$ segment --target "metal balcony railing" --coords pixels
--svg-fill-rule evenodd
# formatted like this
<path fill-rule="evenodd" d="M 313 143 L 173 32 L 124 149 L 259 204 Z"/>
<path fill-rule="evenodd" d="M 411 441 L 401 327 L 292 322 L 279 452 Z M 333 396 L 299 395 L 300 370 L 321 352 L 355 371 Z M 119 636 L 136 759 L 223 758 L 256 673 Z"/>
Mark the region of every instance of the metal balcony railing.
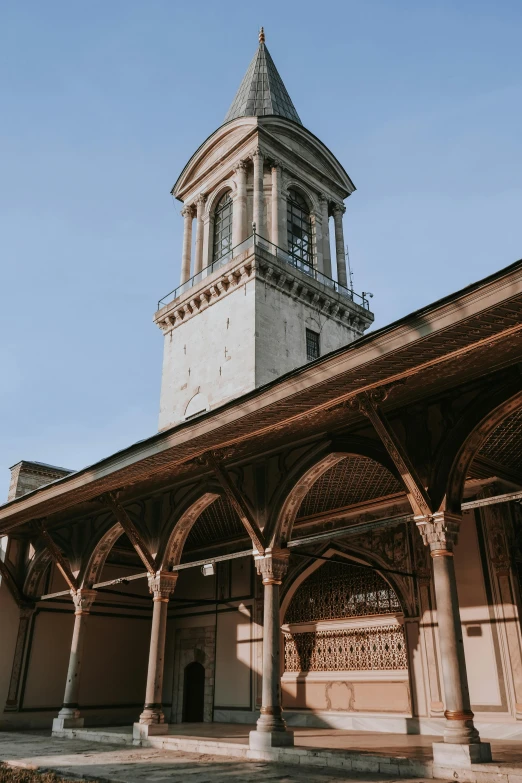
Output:
<path fill-rule="evenodd" d="M 290 265 L 316 280 L 331 290 L 369 310 L 369 301 L 364 294 L 358 294 L 352 289 L 348 289 L 318 270 L 310 263 L 302 259 L 296 254 L 283 249 L 262 237 L 255 232 L 242 242 L 231 249 L 218 259 L 169 293 L 158 302 L 158 310 L 172 302 L 199 282 L 230 262 L 234 258 L 252 247 L 258 247 L 265 250 L 276 258 Z M 360 303 L 355 301 L 360 299 Z"/>

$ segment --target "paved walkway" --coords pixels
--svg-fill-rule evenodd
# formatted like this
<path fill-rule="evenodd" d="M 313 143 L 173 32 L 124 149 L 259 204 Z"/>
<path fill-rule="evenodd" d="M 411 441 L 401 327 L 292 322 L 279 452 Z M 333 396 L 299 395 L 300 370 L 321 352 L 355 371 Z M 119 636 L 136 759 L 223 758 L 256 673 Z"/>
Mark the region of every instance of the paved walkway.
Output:
<path fill-rule="evenodd" d="M 48 733 L 0 732 L 0 760 L 15 765 L 32 769 L 52 769 L 62 776 L 96 778 L 124 783 L 234 783 L 337 783 L 354 780 L 379 783 L 390 782 L 392 778 L 376 775 L 350 773 L 334 770 L 315 770 L 309 767 L 249 761 L 226 757 L 107 744 L 102 746 L 98 743 L 79 740 L 63 740 L 50 737 Z"/>

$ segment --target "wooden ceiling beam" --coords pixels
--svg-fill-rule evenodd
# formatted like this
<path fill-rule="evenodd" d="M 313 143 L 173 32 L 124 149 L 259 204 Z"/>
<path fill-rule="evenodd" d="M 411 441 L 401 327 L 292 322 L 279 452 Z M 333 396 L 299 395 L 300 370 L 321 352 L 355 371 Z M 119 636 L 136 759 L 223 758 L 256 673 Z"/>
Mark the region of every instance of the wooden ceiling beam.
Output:
<path fill-rule="evenodd" d="M 61 551 L 50 536 L 42 521 L 39 526 L 40 532 L 51 558 L 63 577 L 71 591 L 75 593 L 78 589 L 78 584 L 76 578 L 73 574 L 69 564 Z"/>
<path fill-rule="evenodd" d="M 102 496 L 102 501 L 106 507 L 110 508 L 117 520 L 120 524 L 130 541 L 136 552 L 150 574 L 155 574 L 157 570 L 155 558 L 153 557 L 140 533 L 123 507 L 117 501 L 112 493 Z"/>

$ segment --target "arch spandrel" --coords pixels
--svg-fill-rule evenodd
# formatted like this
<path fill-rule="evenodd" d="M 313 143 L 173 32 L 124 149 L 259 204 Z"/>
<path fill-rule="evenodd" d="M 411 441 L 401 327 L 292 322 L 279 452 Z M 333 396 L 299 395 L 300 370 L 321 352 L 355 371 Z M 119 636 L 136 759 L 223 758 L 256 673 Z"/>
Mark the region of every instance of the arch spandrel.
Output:
<path fill-rule="evenodd" d="M 300 508 L 309 492 L 313 491 L 314 486 L 328 471 L 333 470 L 339 463 L 348 458 L 359 459 L 375 466 L 382 474 L 386 474 L 394 494 L 404 492 L 404 488 L 397 475 L 396 469 L 390 465 L 390 460 L 374 443 L 363 438 L 358 438 L 351 443 L 340 440 L 325 444 L 310 454 L 305 455 L 293 469 L 287 480 L 281 488 L 274 502 L 275 512 L 270 521 L 271 539 L 271 546 L 282 546 L 291 539 L 293 530 Z"/>
<path fill-rule="evenodd" d="M 477 412 L 481 412 L 482 405 L 477 411 L 471 411 L 466 436 L 462 441 L 453 460 L 446 485 L 446 492 L 441 501 L 441 508 L 456 513 L 460 512 L 465 483 L 472 463 L 495 430 L 509 417 L 522 409 L 522 390 L 504 400 L 484 414 L 478 419 Z"/>
<path fill-rule="evenodd" d="M 220 496 L 219 492 L 207 491 L 202 495 L 188 505 L 176 521 L 164 545 L 161 549 L 161 556 L 158 557 L 159 567 L 162 570 L 170 570 L 174 566 L 180 563 L 185 544 L 192 528 L 206 508 L 216 501 Z"/>

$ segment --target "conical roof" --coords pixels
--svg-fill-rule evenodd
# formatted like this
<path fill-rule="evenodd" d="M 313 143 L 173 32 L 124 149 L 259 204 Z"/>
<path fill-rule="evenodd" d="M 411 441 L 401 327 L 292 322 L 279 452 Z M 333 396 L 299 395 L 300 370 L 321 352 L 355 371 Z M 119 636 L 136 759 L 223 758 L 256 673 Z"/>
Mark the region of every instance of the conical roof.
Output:
<path fill-rule="evenodd" d="M 224 121 L 228 122 L 239 117 L 274 115 L 281 116 L 298 123 L 302 123 L 266 46 L 262 27 L 259 37 L 259 47 L 248 68 Z"/>

